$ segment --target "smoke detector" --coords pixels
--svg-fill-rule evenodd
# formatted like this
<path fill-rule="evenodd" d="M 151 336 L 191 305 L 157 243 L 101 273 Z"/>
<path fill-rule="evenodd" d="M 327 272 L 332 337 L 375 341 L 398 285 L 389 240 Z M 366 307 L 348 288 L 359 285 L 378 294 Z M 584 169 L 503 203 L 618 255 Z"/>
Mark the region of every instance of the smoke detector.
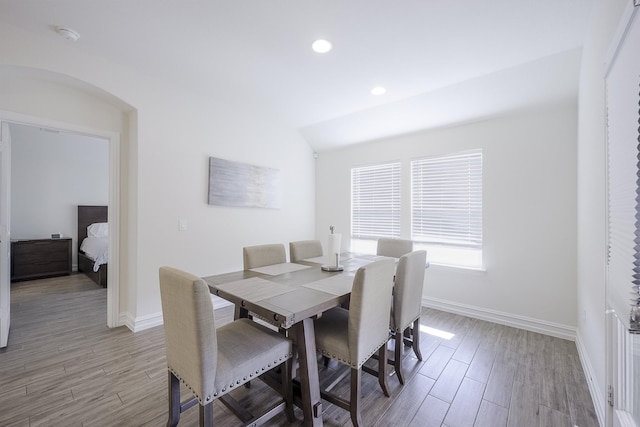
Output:
<path fill-rule="evenodd" d="M 56 32 L 67 40 L 76 41 L 78 40 L 80 36 L 79 33 L 72 29 L 65 27 L 63 27 L 59 26 L 55 28 Z"/>

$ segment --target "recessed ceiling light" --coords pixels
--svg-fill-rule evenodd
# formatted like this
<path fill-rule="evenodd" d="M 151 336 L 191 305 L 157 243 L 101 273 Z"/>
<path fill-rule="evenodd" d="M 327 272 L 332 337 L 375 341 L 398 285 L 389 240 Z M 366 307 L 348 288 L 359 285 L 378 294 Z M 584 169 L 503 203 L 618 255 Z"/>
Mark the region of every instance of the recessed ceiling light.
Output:
<path fill-rule="evenodd" d="M 62 27 L 58 26 L 57 28 L 56 26 L 56 32 L 67 40 L 76 41 L 78 40 L 80 36 L 79 33 L 72 29 L 66 27 Z"/>
<path fill-rule="evenodd" d="M 324 53 L 328 52 L 332 49 L 332 45 L 329 41 L 321 39 L 313 42 L 312 47 L 313 50 L 318 53 Z"/>
<path fill-rule="evenodd" d="M 379 87 L 374 87 L 371 91 L 372 94 L 377 96 L 382 95 L 386 93 L 386 89 L 384 87 L 378 86 Z"/>

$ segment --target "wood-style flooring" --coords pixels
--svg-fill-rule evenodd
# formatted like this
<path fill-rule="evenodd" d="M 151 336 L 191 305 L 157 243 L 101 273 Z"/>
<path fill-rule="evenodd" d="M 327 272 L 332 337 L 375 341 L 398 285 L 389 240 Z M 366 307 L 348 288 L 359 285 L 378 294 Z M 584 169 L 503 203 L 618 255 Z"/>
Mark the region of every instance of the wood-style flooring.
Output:
<path fill-rule="evenodd" d="M 124 327 L 109 330 L 106 326 L 106 290 L 98 287 L 82 274 L 65 277 L 13 283 L 11 294 L 11 328 L 8 347 L 0 351 L 0 426 L 162 426 L 166 423 L 167 389 L 163 330 L 161 326 L 135 333 Z M 403 352 L 406 382 L 402 387 L 392 373 L 389 379 L 391 398 L 384 397 L 374 377 L 363 373 L 363 422 L 367 426 L 575 427 L 597 427 L 598 423 L 575 345 L 569 341 L 435 310 L 424 309 L 422 325 L 452 334 L 444 338 L 423 332 L 421 346 L 424 361 L 418 361 L 410 349 Z M 259 381 L 253 381 L 250 389 L 240 388 L 233 395 L 250 408 L 267 405 L 274 394 Z M 323 401 L 325 426 L 350 426 L 349 414 L 343 410 Z M 237 426 L 240 422 L 222 405 L 216 404 L 214 417 L 218 426 Z M 180 426 L 198 426 L 198 410 L 194 407 L 182 416 Z M 289 424 L 282 413 L 269 424 L 275 426 L 302 425 L 302 413 L 296 408 L 297 423 Z M 333 361 L 328 368 L 319 365 L 321 379 L 332 377 L 341 367 Z M 333 389 L 348 398 L 349 376 Z M 231 309 L 216 312 L 216 322 L 230 321 Z"/>

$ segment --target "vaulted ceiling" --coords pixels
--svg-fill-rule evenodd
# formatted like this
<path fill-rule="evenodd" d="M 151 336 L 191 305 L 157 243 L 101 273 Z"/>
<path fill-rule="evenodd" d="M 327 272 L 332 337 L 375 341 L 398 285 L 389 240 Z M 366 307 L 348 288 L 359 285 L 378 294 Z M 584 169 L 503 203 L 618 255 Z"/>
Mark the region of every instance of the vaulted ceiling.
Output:
<path fill-rule="evenodd" d="M 0 24 L 4 22 L 41 36 L 55 38 L 55 26 L 69 26 L 81 35 L 73 47 L 188 89 L 214 94 L 223 87 L 235 87 L 266 101 L 318 151 L 369 140 L 483 118 L 507 111 L 576 97 L 579 76 L 580 54 L 593 0 L 454 0 L 315 0 L 133 0 L 88 1 L 84 0 L 0 0 Z M 334 48 L 323 55 L 310 50 L 313 40 L 328 39 Z M 378 97 L 369 93 L 374 86 L 385 86 L 387 93 Z"/>

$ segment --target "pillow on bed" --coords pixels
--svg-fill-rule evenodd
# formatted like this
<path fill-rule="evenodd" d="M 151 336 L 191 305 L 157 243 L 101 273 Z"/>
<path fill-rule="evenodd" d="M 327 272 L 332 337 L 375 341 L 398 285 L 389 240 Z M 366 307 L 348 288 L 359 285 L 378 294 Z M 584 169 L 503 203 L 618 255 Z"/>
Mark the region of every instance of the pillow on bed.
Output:
<path fill-rule="evenodd" d="M 88 237 L 107 237 L 108 235 L 108 223 L 104 222 L 100 223 L 96 223 L 92 224 L 87 227 L 87 231 Z"/>
<path fill-rule="evenodd" d="M 84 252 L 88 257 L 95 261 L 102 256 L 106 256 L 108 249 L 108 238 L 104 237 L 88 237 L 83 240 L 80 249 L 80 251 Z"/>

